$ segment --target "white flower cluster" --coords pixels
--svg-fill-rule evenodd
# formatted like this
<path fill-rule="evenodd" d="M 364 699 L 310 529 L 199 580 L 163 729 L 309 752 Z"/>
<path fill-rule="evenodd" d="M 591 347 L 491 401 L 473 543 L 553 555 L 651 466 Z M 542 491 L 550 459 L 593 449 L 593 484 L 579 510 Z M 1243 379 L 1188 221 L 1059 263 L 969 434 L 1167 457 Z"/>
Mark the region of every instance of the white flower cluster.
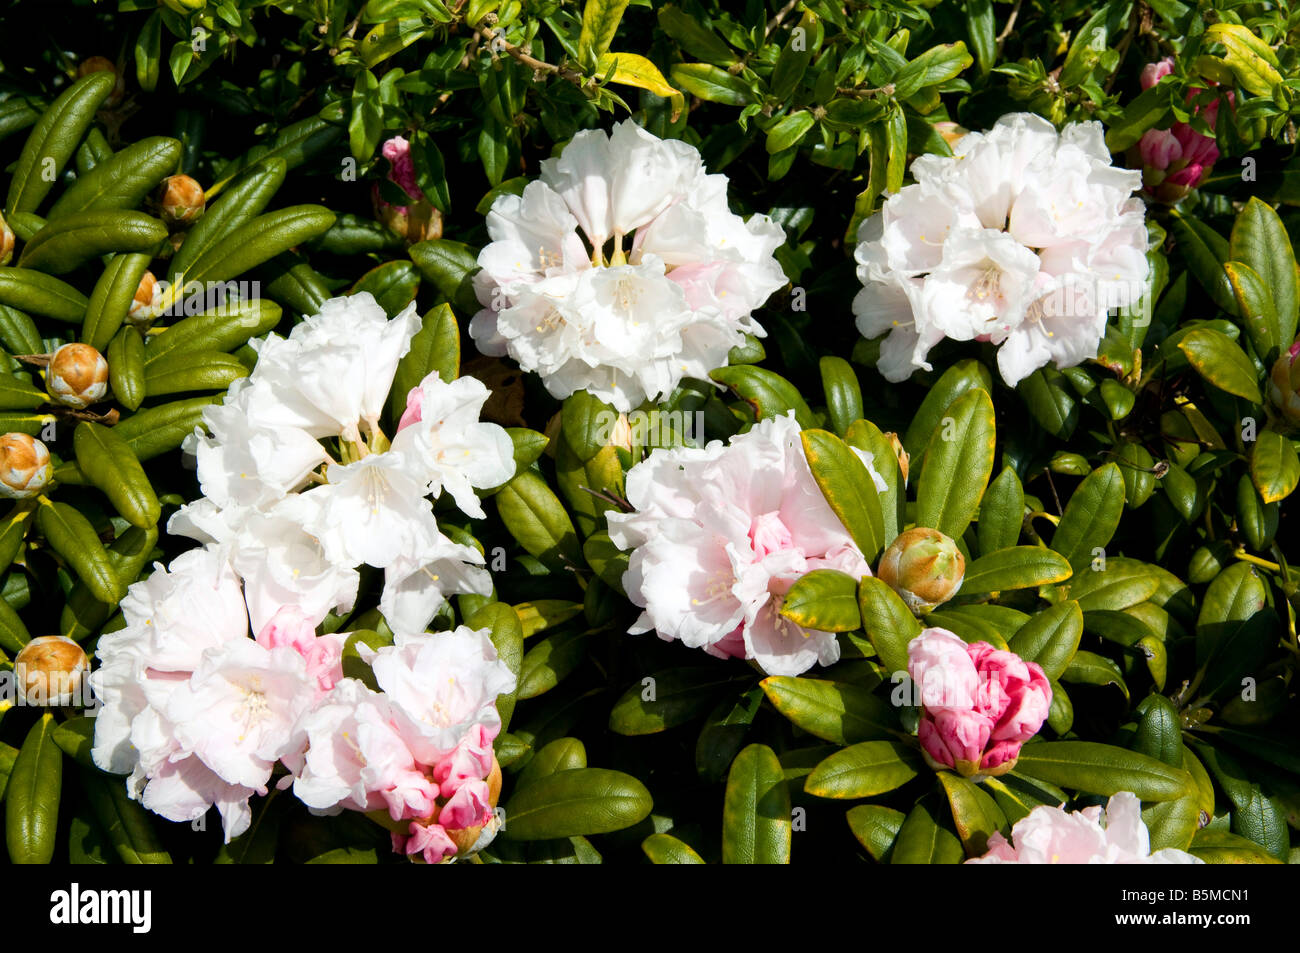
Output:
<path fill-rule="evenodd" d="M 1029 113 L 1003 116 L 988 133 L 969 133 L 955 144 L 952 157 L 922 155 L 911 166 L 916 181 L 888 199 L 879 213 L 862 224 L 855 256 L 863 288 L 852 305 L 860 333 L 870 338 L 888 333 L 881 346 L 878 368 L 888 381 L 903 381 L 917 369 L 930 369 L 926 355 L 940 340 L 987 340 L 999 345 L 998 366 L 1005 381 L 1012 386 L 1050 361 L 1063 368 L 1096 356 L 1110 309 L 1131 306 L 1141 298 L 1149 274 L 1143 203 L 1131 194 L 1142 187 L 1141 173 L 1112 167 L 1099 122 L 1072 124 L 1059 134 L 1050 122 Z"/>
<path fill-rule="evenodd" d="M 541 180 L 530 183 L 520 196 L 501 195 L 487 214 L 487 229 L 493 241 L 481 251 L 475 287 L 483 308 L 470 323 L 470 332 L 484 354 L 513 357 L 525 370 L 537 372 L 551 394 L 561 399 L 583 388 L 624 412 L 668 392 L 685 376 L 701 378 L 726 363 L 729 350 L 743 341 L 743 333 L 765 334 L 751 314 L 787 281 L 773 253 L 785 241 L 782 229 L 762 214 L 743 220 L 728 209 L 726 176 L 706 173 L 697 149 L 681 141 L 659 139 L 629 120 L 616 125 L 610 135 L 598 129 L 578 132 L 558 157 L 541 162 Z"/>
<path fill-rule="evenodd" d="M 394 820 L 412 824 L 398 845 L 436 860 L 456 852 L 451 833 L 485 823 L 492 741 L 500 727 L 494 700 L 515 683 L 484 630 L 426 631 L 450 593 L 490 593 L 491 580 L 478 549 L 449 540 L 440 530 L 430 497 L 446 492 L 464 513 L 484 516 L 474 489 L 498 486 L 514 474 L 512 442 L 501 427 L 478 420 L 489 391 L 472 377 L 444 382 L 433 372 L 408 394 L 406 411 L 390 444 L 379 424 L 399 362 L 420 324 L 413 306 L 390 321 L 370 294 L 332 299 L 284 338 L 271 334 L 259 346 L 259 360 L 251 376 L 232 387 L 224 405 L 211 407 L 190 443 L 204 497 L 175 513 L 167 529 L 204 543 L 132 586 L 122 605 L 125 627 L 100 638 L 92 684 L 104 706 L 96 721 L 94 761 L 107 771 L 131 774 L 127 789 L 147 807 L 172 820 L 194 820 L 215 804 L 221 811 L 228 840 L 249 826 L 249 796 L 266 793 L 277 761 L 289 771 L 280 781 L 317 812 L 388 809 Z M 317 634 L 330 612 L 349 613 L 357 598 L 362 563 L 385 571 L 379 609 L 396 638 L 378 650 L 359 644 L 381 691 L 342 675 L 342 655 L 348 633 Z"/>

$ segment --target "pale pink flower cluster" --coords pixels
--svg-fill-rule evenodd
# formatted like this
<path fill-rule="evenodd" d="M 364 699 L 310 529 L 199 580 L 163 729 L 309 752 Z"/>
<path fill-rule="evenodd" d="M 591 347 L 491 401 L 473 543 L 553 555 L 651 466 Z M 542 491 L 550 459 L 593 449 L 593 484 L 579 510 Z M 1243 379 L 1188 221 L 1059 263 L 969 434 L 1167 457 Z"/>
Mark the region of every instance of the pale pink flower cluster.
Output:
<path fill-rule="evenodd" d="M 726 176 L 706 173 L 698 150 L 681 140 L 661 140 L 629 120 L 616 124 L 611 133 L 592 129 L 577 133 L 556 158 L 542 160 L 540 180 L 528 184 L 521 195 L 500 195 L 486 216 L 491 241 L 480 253 L 475 286 L 482 308 L 470 323 L 470 333 L 484 354 L 513 357 L 523 369 L 538 373 L 549 393 L 561 399 L 583 388 L 624 412 L 671 391 L 683 377 L 708 378 L 709 372 L 727 363 L 728 350 L 742 342 L 744 333 L 765 334 L 751 314 L 787 281 L 773 253 L 784 241 L 784 231 L 763 214 L 744 220 L 728 208 Z"/>
<path fill-rule="evenodd" d="M 1014 765 L 1023 743 L 1035 735 L 1048 715 L 1053 692 L 1040 666 L 983 642 L 969 644 L 953 633 L 941 628 L 926 628 L 908 646 L 908 674 L 918 689 L 922 712 L 918 733 L 924 755 L 934 768 L 951 769 L 968 776 L 1005 772 Z"/>
<path fill-rule="evenodd" d="M 1205 862 L 1187 852 L 1170 847 L 1151 853 L 1149 833 L 1142 819 L 1140 800 L 1131 792 L 1119 792 L 1110 798 L 1105 810 L 1097 805 L 1073 812 L 1046 805 L 1038 806 L 1013 826 L 1011 842 L 998 831 L 989 837 L 987 854 L 965 863 L 983 864 L 1200 864 Z"/>
<path fill-rule="evenodd" d="M 656 631 L 662 640 L 677 640 L 715 656 L 753 659 L 770 675 L 798 675 L 818 663 L 828 666 L 839 659 L 840 649 L 834 633 L 804 629 L 780 615 L 785 594 L 799 577 L 816 568 L 836 569 L 861 579 L 871 570 L 812 477 L 793 416 L 766 419 L 726 444 L 716 440 L 703 448 L 658 449 L 628 472 L 625 491 L 634 511 L 608 514 L 609 536 L 619 548 L 632 551 L 622 582 L 630 599 L 644 610 L 630 633 Z M 884 480 L 869 470 L 879 488 Z"/>
<path fill-rule="evenodd" d="M 203 542 L 131 587 L 121 604 L 125 627 L 100 637 L 91 683 L 102 706 L 96 721 L 94 760 L 103 770 L 129 774 L 128 791 L 148 808 L 173 821 L 193 821 L 217 805 L 228 841 L 250 826 L 250 797 L 266 794 L 273 780 L 320 813 L 384 810 L 410 832 L 395 839 L 395 847 L 435 863 L 456 852 L 453 833 L 487 824 L 493 740 L 501 727 L 494 701 L 516 681 L 483 630 L 425 631 L 452 593 L 490 593 L 491 581 L 477 548 L 452 542 L 439 528 L 430 497 L 445 493 L 471 517 L 484 515 L 474 489 L 500 485 L 514 473 L 512 443 L 502 428 L 478 421 L 487 388 L 470 378 L 444 383 L 435 372 L 413 389 L 392 444 L 378 426 L 400 360 L 420 324 L 411 309 L 391 321 L 368 294 L 328 302 L 284 339 L 271 335 L 259 344 L 258 367 L 204 418 L 191 443 L 204 496 L 172 516 L 168 530 Z M 347 632 L 320 631 L 331 613 L 350 614 L 358 597 L 362 563 L 385 570 L 379 608 L 395 638 L 376 650 L 358 642 L 359 660 L 370 663 L 379 691 L 342 674 Z"/>
<path fill-rule="evenodd" d="M 1130 195 L 1141 186 L 1141 173 L 1112 167 L 1100 122 L 1072 123 L 1059 133 L 1046 119 L 1026 113 L 1003 116 L 988 133 L 970 132 L 952 145 L 953 156 L 921 155 L 911 165 L 915 182 L 887 199 L 879 213 L 861 224 L 855 256 L 862 288 L 853 304 L 859 332 L 870 339 L 883 335 L 877 369 L 890 381 L 906 380 L 917 369 L 930 370 L 928 352 L 943 339 L 989 341 L 1000 346 L 996 358 L 1003 379 L 1012 386 L 1049 361 L 1063 368 L 1096 356 L 1110 310 L 1135 304 L 1145 291 L 1148 269 L 1144 203 Z"/>

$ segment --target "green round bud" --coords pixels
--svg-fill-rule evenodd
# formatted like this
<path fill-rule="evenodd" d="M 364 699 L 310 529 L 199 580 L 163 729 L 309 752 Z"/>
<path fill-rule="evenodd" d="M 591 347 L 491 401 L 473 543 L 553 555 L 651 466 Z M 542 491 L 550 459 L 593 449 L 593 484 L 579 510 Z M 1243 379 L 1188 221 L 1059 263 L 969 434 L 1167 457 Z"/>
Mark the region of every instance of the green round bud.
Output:
<path fill-rule="evenodd" d="M 927 612 L 952 598 L 960 588 L 964 577 L 965 559 L 952 539 L 937 530 L 918 526 L 899 535 L 882 555 L 877 572 L 878 577 L 895 591 L 915 614 Z"/>

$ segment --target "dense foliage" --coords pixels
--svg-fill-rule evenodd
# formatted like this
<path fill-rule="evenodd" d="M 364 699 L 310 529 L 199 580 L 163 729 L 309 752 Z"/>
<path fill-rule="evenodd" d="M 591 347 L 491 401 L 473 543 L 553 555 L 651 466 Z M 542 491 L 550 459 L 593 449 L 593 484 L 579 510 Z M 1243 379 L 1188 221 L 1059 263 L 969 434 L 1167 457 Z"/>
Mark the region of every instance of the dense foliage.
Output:
<path fill-rule="evenodd" d="M 33 635 L 65 634 L 93 656 L 97 638 L 129 626 L 117 606 L 130 586 L 193 545 L 165 527 L 178 508 L 203 494 L 182 442 L 258 361 L 257 337 L 288 334 L 332 297 L 369 292 L 391 319 L 415 302 L 420 331 L 401 364 L 381 422 L 392 436 L 408 393 L 433 371 L 486 384 L 482 418 L 507 428 L 517 470 L 504 486 L 480 485 L 485 519 L 438 504 L 440 531 L 483 554 L 491 594 L 460 593 L 437 610 L 432 631 L 486 627 L 517 685 L 499 698 L 502 831 L 475 856 L 482 862 L 956 862 L 981 855 L 1038 805 L 1093 807 L 1124 791 L 1139 798 L 1152 849 L 1177 848 L 1209 862 L 1290 862 L 1300 817 L 1295 554 L 1287 523 L 1299 477 L 1300 371 L 1291 371 L 1300 305 L 1300 160 L 1294 155 L 1300 95 L 1300 14 L 1285 4 L 1157 0 L 881 3 L 564 0 L 127 0 L 60 4 L 19 1 L 0 14 L 0 154 L 7 178 L 0 288 L 0 431 L 40 438 L 52 456 L 50 482 L 17 499 L 0 528 L 0 641 L 8 668 Z M 744 338 L 723 360 L 654 388 L 558 387 L 520 342 L 494 349 L 474 321 L 500 288 L 513 308 L 523 295 L 485 249 L 502 240 L 500 218 L 581 132 L 630 120 L 654 137 L 692 146 L 755 236 L 763 214 L 776 224 L 772 292 L 727 330 Z M 865 224 L 976 131 L 1029 112 L 1066 131 L 1095 120 L 1114 166 L 1141 171 L 1142 285 L 1116 308 L 1088 354 L 1009 375 L 990 333 L 939 333 L 922 364 L 885 375 L 884 334 L 862 337 Z M 640 623 L 646 599 L 628 562 L 667 519 L 629 472 L 656 450 L 716 440 L 756 448 L 791 414 L 790 459 L 806 460 L 818 514 L 872 574 L 806 546 L 809 570 L 768 605 L 776 623 L 827 636 L 819 667 L 785 668 L 760 652 L 692 650 Z M 95 719 L 69 706 L 41 708 L 11 700 L 0 727 L 7 844 L 12 862 L 391 862 L 389 821 L 375 812 L 314 816 L 284 790 L 253 799 L 250 829 L 224 844 L 219 822 L 168 823 L 152 815 L 90 757 Z M 1036 664 L 1046 710 L 1007 764 L 933 760 L 931 714 L 900 682 L 919 633 L 936 627 Z M 80 408 L 56 398 L 50 356 L 71 341 L 104 353 L 108 387 Z M 321 626 L 381 649 L 395 638 L 379 608 L 380 573 L 362 569 L 356 609 L 331 613 Z M 584 222 L 582 253 L 611 268 L 625 262 L 621 229 L 611 245 Z M 245 300 L 186 297 L 193 283 L 256 282 Z M 174 174 L 199 182 L 203 201 L 158 190 Z M 370 676 L 351 640 L 342 671 Z M 687 487 L 705 522 L 712 498 Z"/>

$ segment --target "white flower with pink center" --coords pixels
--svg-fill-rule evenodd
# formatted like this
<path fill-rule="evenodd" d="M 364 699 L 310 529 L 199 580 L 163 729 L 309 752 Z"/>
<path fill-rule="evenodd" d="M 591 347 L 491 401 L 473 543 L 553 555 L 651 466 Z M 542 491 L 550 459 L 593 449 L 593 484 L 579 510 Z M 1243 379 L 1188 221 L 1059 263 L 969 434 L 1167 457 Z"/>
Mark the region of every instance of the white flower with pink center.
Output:
<path fill-rule="evenodd" d="M 657 450 L 629 472 L 625 486 L 633 512 L 608 514 L 611 540 L 632 554 L 623 581 L 630 598 L 644 610 L 631 633 L 656 632 L 665 640 L 676 640 L 718 656 L 754 659 L 771 675 L 798 675 L 818 663 L 828 665 L 839 659 L 839 645 L 833 633 L 804 629 L 779 614 L 786 593 L 801 576 L 814 569 L 833 568 L 860 579 L 871 571 L 811 475 L 793 416 L 766 419 L 725 445 L 717 441 L 704 448 Z"/>

